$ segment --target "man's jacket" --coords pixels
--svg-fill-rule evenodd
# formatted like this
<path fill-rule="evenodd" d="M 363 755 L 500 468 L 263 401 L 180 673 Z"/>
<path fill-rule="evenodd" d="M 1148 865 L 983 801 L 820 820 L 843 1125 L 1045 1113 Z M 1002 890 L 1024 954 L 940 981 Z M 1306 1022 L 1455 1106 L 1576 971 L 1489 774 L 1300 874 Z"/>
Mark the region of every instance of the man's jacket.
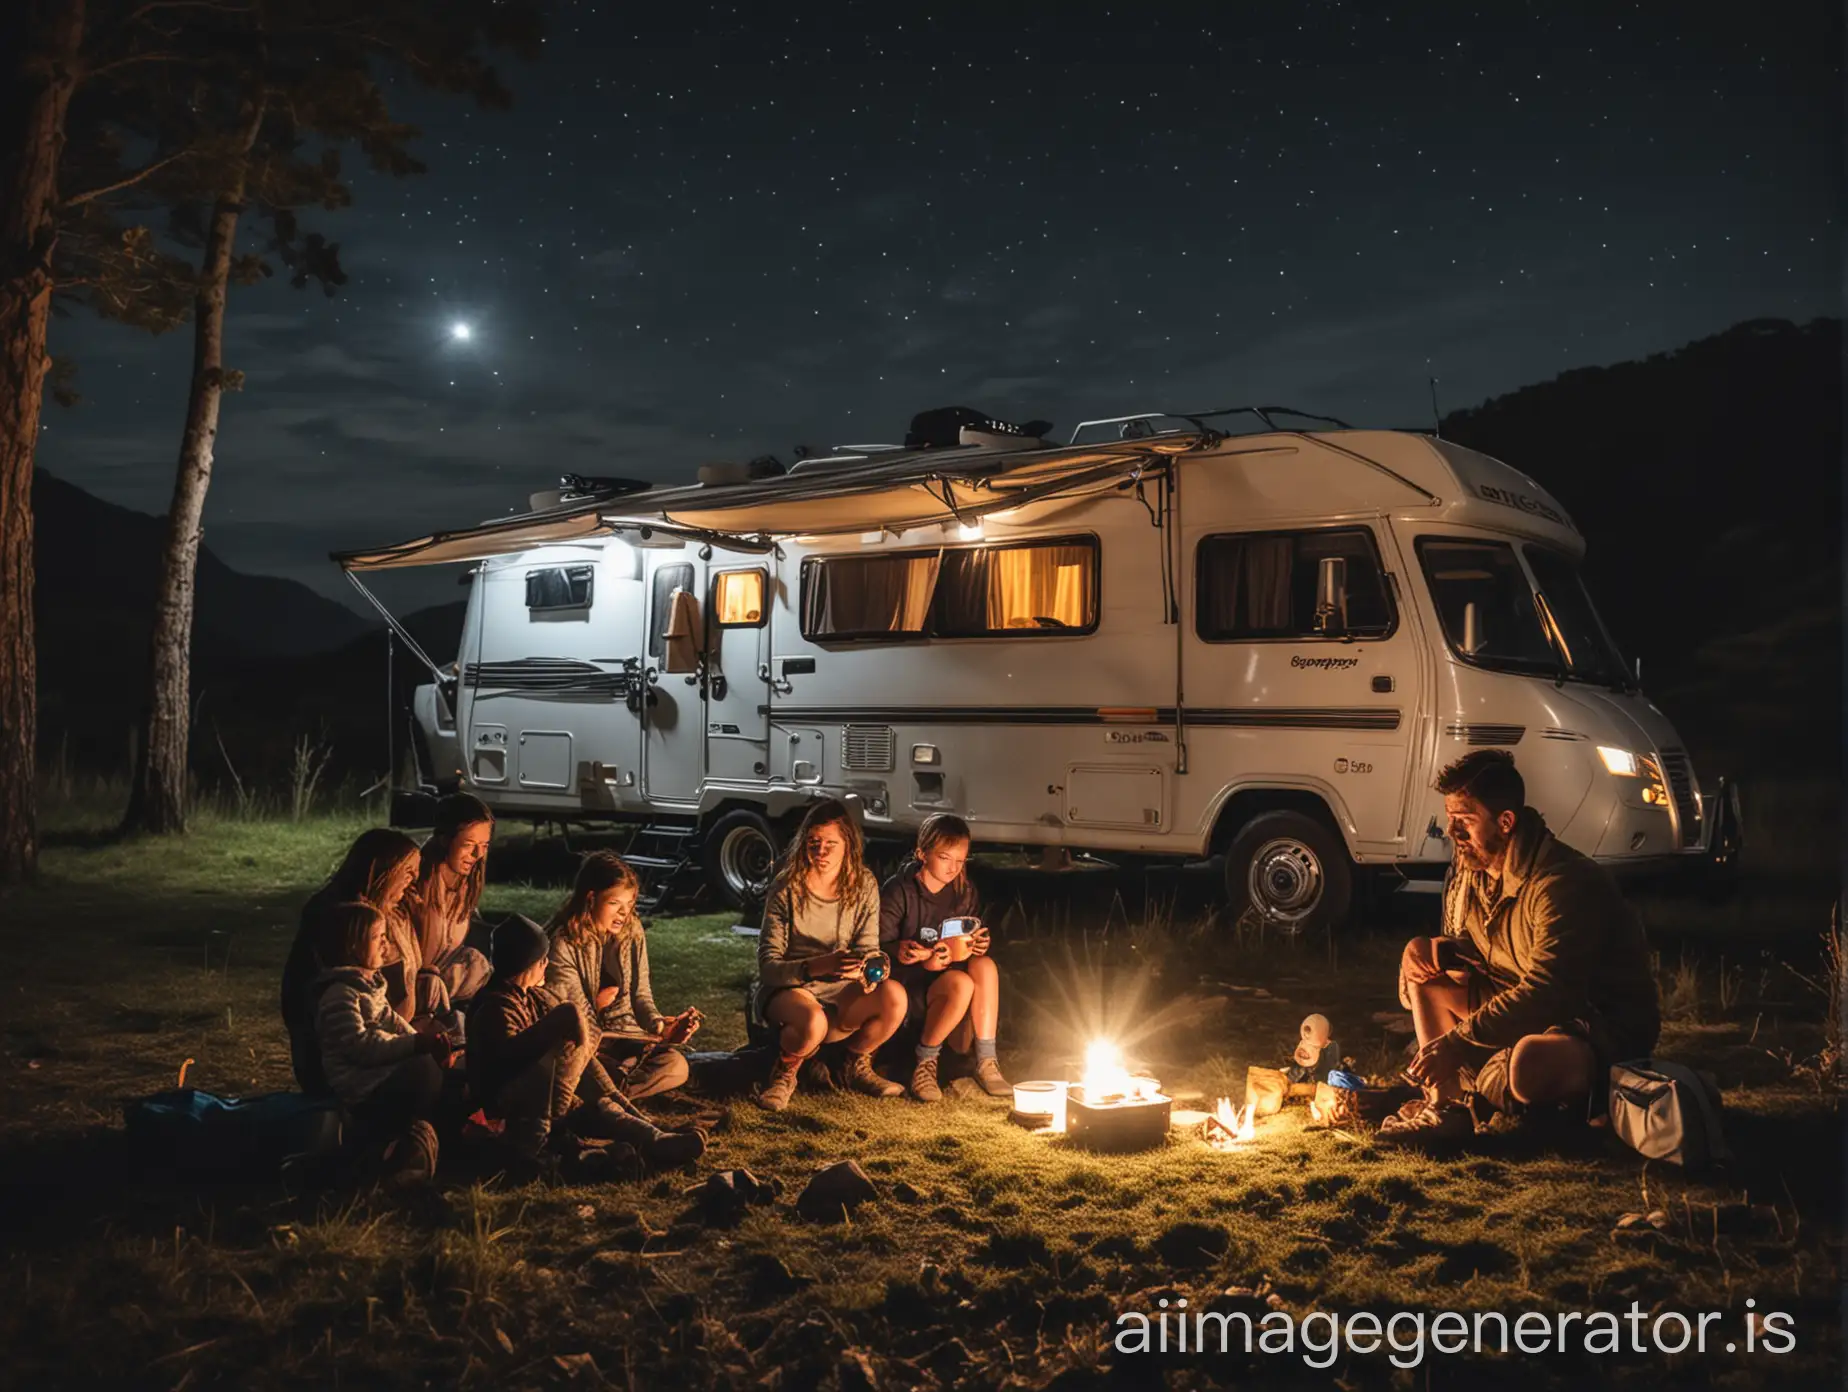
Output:
<path fill-rule="evenodd" d="M 1642 924 L 1605 868 L 1558 840 L 1533 808 L 1520 811 L 1499 886 L 1487 872 L 1453 869 L 1445 883 L 1443 929 L 1491 982 L 1495 992 L 1456 1026 L 1460 1036 L 1496 1050 L 1511 1046 L 1524 1036 L 1583 1021 L 1591 1025 L 1597 1042 L 1626 1058 L 1652 1049 L 1659 1031 L 1657 992 Z"/>

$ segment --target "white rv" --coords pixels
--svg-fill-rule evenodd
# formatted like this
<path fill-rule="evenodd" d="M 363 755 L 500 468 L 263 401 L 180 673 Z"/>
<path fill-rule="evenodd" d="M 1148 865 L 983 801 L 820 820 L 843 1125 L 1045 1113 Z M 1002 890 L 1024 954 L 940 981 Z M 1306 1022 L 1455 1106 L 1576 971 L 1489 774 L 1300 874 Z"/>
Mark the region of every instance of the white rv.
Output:
<path fill-rule="evenodd" d="M 1364 872 L 1430 879 L 1449 861 L 1435 771 L 1475 746 L 1512 748 L 1534 804 L 1567 842 L 1616 867 L 1690 866 L 1729 857 L 1739 844 L 1736 792 L 1701 788 L 1672 723 L 1639 690 L 1578 576 L 1583 538 L 1541 485 L 1492 458 L 1415 432 L 1280 429 L 1261 411 L 1263 434 L 1226 434 L 1201 418 L 1142 417 L 1086 424 L 1066 446 L 965 432 L 958 448 L 850 447 L 772 478 L 626 491 L 619 485 L 537 499 L 530 513 L 337 559 L 362 588 L 369 572 L 403 566 L 471 562 L 472 585 L 458 659 L 415 696 L 422 780 L 432 791 L 462 785 L 504 813 L 563 822 L 608 819 L 645 823 L 656 862 L 694 864 L 732 902 L 757 893 L 804 805 L 824 792 L 856 800 L 868 836 L 904 838 L 933 811 L 958 811 L 987 847 L 1055 848 L 1121 857 L 1223 858 L 1228 899 L 1295 928 L 1340 921 Z"/>

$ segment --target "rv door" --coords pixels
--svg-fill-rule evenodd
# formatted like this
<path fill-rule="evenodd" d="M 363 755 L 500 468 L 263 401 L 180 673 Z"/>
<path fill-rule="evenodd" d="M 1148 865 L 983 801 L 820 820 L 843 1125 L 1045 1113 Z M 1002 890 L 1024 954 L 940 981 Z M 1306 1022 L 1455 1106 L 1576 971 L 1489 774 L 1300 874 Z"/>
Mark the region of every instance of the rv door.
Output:
<path fill-rule="evenodd" d="M 758 671 L 770 656 L 771 591 L 772 579 L 766 564 L 728 565 L 714 563 L 705 609 L 708 658 L 706 679 L 705 752 L 707 777 L 730 782 L 760 782 L 768 778 L 768 687 Z"/>
<path fill-rule="evenodd" d="M 644 674 L 642 784 L 648 802 L 688 802 L 696 800 L 704 772 L 704 669 L 702 582 L 705 565 L 690 549 L 649 549 L 645 551 L 649 602 Z"/>

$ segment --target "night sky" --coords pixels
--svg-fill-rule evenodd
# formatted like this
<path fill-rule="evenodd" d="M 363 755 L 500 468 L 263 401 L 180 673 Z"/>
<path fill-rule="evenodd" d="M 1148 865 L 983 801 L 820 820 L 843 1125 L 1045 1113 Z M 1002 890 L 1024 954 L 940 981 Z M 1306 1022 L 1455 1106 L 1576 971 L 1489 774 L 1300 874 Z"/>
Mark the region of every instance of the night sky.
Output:
<path fill-rule="evenodd" d="M 239 569 L 286 574 L 351 599 L 326 553 L 504 515 L 566 470 L 686 481 L 703 462 L 901 436 L 913 412 L 950 403 L 1054 422 L 1060 439 L 1082 418 L 1275 401 L 1375 425 L 1428 425 L 1430 374 L 1446 411 L 1578 367 L 1669 349 L 1745 318 L 1840 312 L 1841 43 L 1829 5 L 1540 4 L 1228 4 L 1209 5 L 560 6 L 541 64 L 504 64 L 518 102 L 503 114 L 406 94 L 399 110 L 423 128 L 424 177 L 357 180 L 355 208 L 313 223 L 341 242 L 352 283 L 334 300 L 274 282 L 233 294 L 227 358 L 249 381 L 225 403 L 206 543 Z M 52 350 L 79 362 L 82 406 L 47 410 L 40 464 L 116 503 L 164 512 L 184 408 L 189 330 L 159 340 L 74 317 L 54 324 Z"/>

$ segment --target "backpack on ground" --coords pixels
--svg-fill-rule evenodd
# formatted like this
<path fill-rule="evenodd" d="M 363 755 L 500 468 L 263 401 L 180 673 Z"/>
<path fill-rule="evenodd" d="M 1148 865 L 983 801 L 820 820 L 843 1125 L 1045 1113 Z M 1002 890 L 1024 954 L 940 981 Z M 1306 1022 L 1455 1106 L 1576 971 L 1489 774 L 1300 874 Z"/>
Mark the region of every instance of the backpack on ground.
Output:
<path fill-rule="evenodd" d="M 246 1099 L 223 1097 L 190 1087 L 182 1087 L 133 1101 L 124 1108 L 127 1138 L 151 1162 L 168 1166 L 179 1175 L 221 1177 L 277 1173 L 284 1159 L 292 1156 L 326 1154 L 338 1149 L 341 1139 L 341 1111 L 337 1101 L 284 1092 L 272 1093 Z"/>
<path fill-rule="evenodd" d="M 1647 1158 L 1675 1164 L 1692 1173 L 1727 1164 L 1732 1158 L 1722 1130 L 1722 1100 L 1718 1089 L 1709 1078 L 1686 1065 L 1650 1058 L 1614 1064 L 1610 1071 L 1610 1119 L 1612 1130 L 1624 1143 Z"/>

